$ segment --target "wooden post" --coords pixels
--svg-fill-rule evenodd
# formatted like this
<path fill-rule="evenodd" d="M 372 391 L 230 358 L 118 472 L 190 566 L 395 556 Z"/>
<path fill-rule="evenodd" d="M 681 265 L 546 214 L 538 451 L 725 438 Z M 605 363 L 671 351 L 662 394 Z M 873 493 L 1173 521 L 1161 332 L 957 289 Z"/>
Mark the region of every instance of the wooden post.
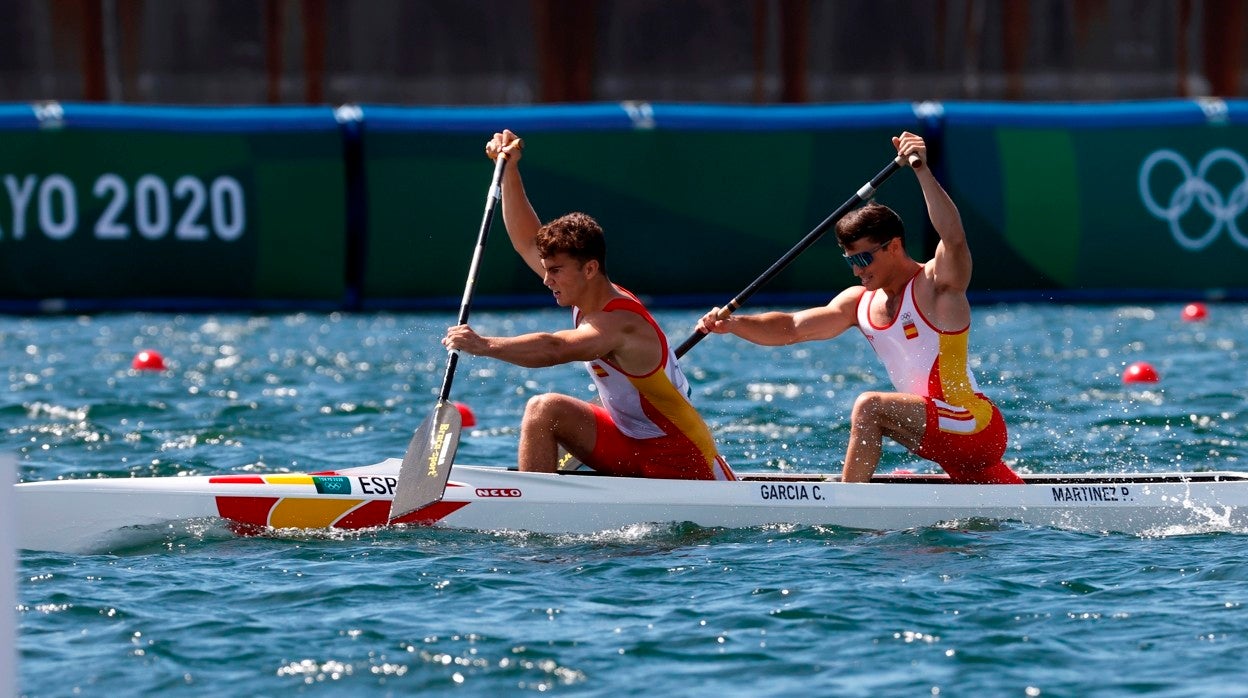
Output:
<path fill-rule="evenodd" d="M 83 99 L 87 101 L 105 101 L 107 97 L 106 66 L 103 36 L 103 8 L 100 0 L 81 0 L 80 5 L 82 13 L 82 43 L 81 64 L 83 88 Z"/>
<path fill-rule="evenodd" d="M 1178 0 L 1177 7 L 1176 52 L 1175 66 L 1177 77 L 1176 94 L 1181 97 L 1189 97 L 1191 92 L 1188 80 L 1188 55 L 1189 49 L 1187 36 L 1191 22 L 1191 0 Z"/>
<path fill-rule="evenodd" d="M 119 48 L 118 65 L 120 88 L 126 99 L 133 101 L 144 101 L 139 93 L 139 84 L 138 77 L 141 71 L 141 48 L 140 44 L 141 34 L 143 0 L 118 0 L 118 38 Z"/>
<path fill-rule="evenodd" d="M 583 102 L 592 100 L 595 69 L 596 10 L 597 4 L 594 0 L 533 0 L 533 9 L 539 76 L 539 99 L 544 102 Z"/>
<path fill-rule="evenodd" d="M 266 57 L 267 81 L 267 101 L 271 104 L 281 103 L 281 85 L 283 69 L 283 17 L 282 0 L 265 0 L 264 11 L 264 26 Z"/>
<path fill-rule="evenodd" d="M 975 0 L 966 0 L 963 16 L 962 34 L 963 38 L 963 67 L 962 96 L 974 98 L 979 96 L 981 82 L 979 72 L 981 63 L 979 54 L 984 22 L 984 8 L 982 3 Z"/>
<path fill-rule="evenodd" d="M 1204 6 L 1203 26 L 1204 72 L 1209 82 L 1211 95 L 1221 97 L 1234 97 L 1239 95 L 1243 52 L 1243 43 L 1245 39 L 1245 22 L 1248 17 L 1243 0 L 1206 0 Z"/>
<path fill-rule="evenodd" d="M 769 12 L 767 0 L 753 0 L 753 101 L 759 105 L 766 101 L 767 52 L 767 34 L 769 21 L 768 16 Z"/>
<path fill-rule="evenodd" d="M 319 104 L 324 102 L 324 75 L 327 25 L 327 13 L 325 0 L 303 0 L 304 57 L 305 101 L 310 104 Z"/>
<path fill-rule="evenodd" d="M 1006 83 L 1005 98 L 1011 100 L 1023 99 L 1024 94 L 1024 82 L 1022 74 L 1026 59 L 1029 18 L 1028 14 L 1029 4 L 1026 0 L 1004 0 L 1002 7 L 1003 68 L 1006 75 Z"/>
<path fill-rule="evenodd" d="M 780 10 L 782 85 L 781 101 L 787 103 L 803 103 L 809 100 L 807 73 L 809 52 L 810 14 L 810 0 L 780 0 Z"/>

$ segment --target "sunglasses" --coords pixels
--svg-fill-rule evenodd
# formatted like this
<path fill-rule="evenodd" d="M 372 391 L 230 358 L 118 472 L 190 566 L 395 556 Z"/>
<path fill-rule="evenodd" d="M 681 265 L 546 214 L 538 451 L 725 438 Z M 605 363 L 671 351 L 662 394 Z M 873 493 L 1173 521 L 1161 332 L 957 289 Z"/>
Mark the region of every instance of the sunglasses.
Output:
<path fill-rule="evenodd" d="M 886 247 L 892 241 L 890 239 L 870 250 L 854 254 L 843 254 L 843 258 L 850 267 L 864 268 L 868 266 L 873 262 L 875 253 Z"/>

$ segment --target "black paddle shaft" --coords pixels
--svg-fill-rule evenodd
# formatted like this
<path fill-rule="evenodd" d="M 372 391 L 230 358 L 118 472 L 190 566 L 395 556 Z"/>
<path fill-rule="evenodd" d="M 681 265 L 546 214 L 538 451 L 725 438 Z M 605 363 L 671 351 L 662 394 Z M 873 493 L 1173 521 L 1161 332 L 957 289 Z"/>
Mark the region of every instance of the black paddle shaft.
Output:
<path fill-rule="evenodd" d="M 458 351 L 450 351 L 438 402 L 433 412 L 416 431 L 412 438 L 402 461 L 388 518 L 393 522 L 441 500 L 449 478 L 462 427 L 460 415 L 456 407 L 449 403 L 450 390 L 458 360 Z M 500 153 L 496 159 L 495 168 L 487 197 L 482 221 L 471 263 L 458 316 L 458 325 L 467 322 L 481 262 L 496 204 L 501 198 L 501 182 L 507 157 Z"/>
<path fill-rule="evenodd" d="M 495 163 L 495 170 L 487 197 L 480 228 L 461 302 L 456 325 L 462 325 L 467 323 L 480 267 L 496 205 L 501 197 L 501 182 L 507 159 L 505 155 L 499 154 Z M 442 385 L 439 395 L 439 401 L 448 402 L 459 355 L 459 351 L 450 351 Z"/>
<path fill-rule="evenodd" d="M 720 310 L 721 319 L 725 318 L 738 309 L 763 286 L 770 281 L 820 238 L 851 210 L 871 198 L 879 186 L 903 166 L 905 160 L 899 155 L 830 215 L 826 218 L 783 256 Z M 703 332 L 695 331 L 676 349 L 675 354 L 679 359 L 707 335 Z M 918 168 L 921 161 L 912 156 L 911 165 Z"/>

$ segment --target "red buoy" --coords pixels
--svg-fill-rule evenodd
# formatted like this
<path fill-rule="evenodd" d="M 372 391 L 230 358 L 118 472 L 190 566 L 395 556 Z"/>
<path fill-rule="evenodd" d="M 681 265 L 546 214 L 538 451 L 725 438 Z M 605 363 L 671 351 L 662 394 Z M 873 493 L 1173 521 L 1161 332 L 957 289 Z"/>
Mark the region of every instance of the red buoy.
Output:
<path fill-rule="evenodd" d="M 1208 314 L 1208 310 L 1204 303 L 1196 302 L 1187 304 L 1183 309 L 1182 314 L 1183 321 L 1188 322 L 1196 322 L 1205 320 Z"/>
<path fill-rule="evenodd" d="M 453 403 L 460 414 L 462 427 L 471 427 L 476 425 L 476 419 L 472 410 L 466 405 L 459 402 Z"/>
<path fill-rule="evenodd" d="M 1153 366 L 1146 362 L 1135 362 L 1127 367 L 1122 376 L 1122 380 L 1124 384 L 1137 383 L 1156 383 L 1159 379 L 1159 375 Z"/>
<path fill-rule="evenodd" d="M 163 358 L 158 352 L 151 350 L 143 350 L 136 354 L 132 360 L 131 366 L 133 370 L 146 371 L 163 371 L 167 369 Z"/>

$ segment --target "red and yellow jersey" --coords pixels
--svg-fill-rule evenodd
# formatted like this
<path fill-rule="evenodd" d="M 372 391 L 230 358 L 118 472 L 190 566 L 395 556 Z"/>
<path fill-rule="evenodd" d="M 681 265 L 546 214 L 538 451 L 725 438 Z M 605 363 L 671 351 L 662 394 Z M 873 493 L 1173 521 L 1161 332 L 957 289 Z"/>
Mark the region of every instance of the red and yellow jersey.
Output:
<path fill-rule="evenodd" d="M 857 324 L 883 363 L 896 391 L 932 398 L 936 401 L 940 430 L 961 433 L 976 433 L 987 426 L 992 416 L 993 404 L 980 393 L 975 379 L 968 365 L 968 348 L 969 326 L 956 331 L 943 331 L 936 328 L 925 318 L 914 299 L 914 277 L 904 289 L 901 304 L 895 317 L 886 326 L 877 326 L 871 321 L 869 310 L 876 291 L 864 292 L 858 301 Z"/>
<path fill-rule="evenodd" d="M 664 333 L 644 306 L 629 291 L 617 286 L 628 297 L 611 300 L 604 308 L 603 312 L 632 312 L 642 316 L 653 329 L 661 343 L 663 359 L 655 369 L 644 375 L 629 374 L 610 361 L 602 358 L 585 362 L 587 370 L 595 384 L 602 404 L 620 431 L 631 438 L 646 439 L 668 436 L 682 436 L 695 444 L 709 465 L 717 459 L 717 451 L 709 429 L 688 398 L 690 388 Z M 574 308 L 574 324 L 580 324 L 580 310 Z"/>

